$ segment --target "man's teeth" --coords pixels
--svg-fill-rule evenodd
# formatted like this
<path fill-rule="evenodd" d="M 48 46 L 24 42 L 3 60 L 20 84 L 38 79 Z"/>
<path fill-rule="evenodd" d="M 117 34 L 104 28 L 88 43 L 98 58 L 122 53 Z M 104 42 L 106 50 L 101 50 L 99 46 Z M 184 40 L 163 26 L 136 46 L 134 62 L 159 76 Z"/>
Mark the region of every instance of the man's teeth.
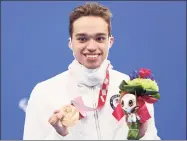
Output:
<path fill-rule="evenodd" d="M 86 57 L 91 58 L 95 58 L 99 56 L 97 55 L 86 55 Z"/>

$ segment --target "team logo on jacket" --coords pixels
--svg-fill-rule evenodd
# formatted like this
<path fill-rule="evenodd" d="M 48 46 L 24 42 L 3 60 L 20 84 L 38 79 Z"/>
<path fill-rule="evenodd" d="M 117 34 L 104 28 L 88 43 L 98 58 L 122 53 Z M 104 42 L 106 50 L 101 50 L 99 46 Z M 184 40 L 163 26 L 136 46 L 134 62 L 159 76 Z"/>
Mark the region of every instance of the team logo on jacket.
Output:
<path fill-rule="evenodd" d="M 110 104 L 113 109 L 115 109 L 118 103 L 119 103 L 120 95 L 118 94 L 114 95 L 110 98 Z"/>

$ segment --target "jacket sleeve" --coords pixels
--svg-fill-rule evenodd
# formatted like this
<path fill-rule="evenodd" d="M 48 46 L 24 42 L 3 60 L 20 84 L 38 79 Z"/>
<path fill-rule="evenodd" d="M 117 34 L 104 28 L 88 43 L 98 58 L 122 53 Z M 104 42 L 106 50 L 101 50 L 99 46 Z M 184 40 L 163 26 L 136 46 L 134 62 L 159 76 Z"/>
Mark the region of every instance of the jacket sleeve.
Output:
<path fill-rule="evenodd" d="M 148 120 L 147 127 L 147 132 L 146 130 L 145 135 L 139 140 L 161 140 L 159 136 L 157 134 L 157 130 L 155 125 L 154 110 L 153 104 L 150 104 L 146 103 L 148 110 L 151 116 L 152 117 Z"/>
<path fill-rule="evenodd" d="M 71 133 L 63 137 L 64 136 L 59 135 L 53 127 L 48 123 L 48 119 L 51 115 L 53 113 L 46 113 L 45 110 L 46 109 L 48 105 L 45 104 L 45 98 L 42 93 L 43 92 L 41 87 L 39 83 L 38 85 L 36 85 L 32 92 L 30 96 L 26 110 L 25 122 L 24 129 L 23 140 L 61 140 L 71 138 Z"/>

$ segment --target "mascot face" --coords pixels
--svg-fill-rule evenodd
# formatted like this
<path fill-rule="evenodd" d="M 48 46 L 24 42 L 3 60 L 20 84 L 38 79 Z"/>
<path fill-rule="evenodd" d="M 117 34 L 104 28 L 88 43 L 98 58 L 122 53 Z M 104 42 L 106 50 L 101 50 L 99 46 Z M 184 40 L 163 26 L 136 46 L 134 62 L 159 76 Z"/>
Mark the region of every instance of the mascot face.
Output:
<path fill-rule="evenodd" d="M 133 109 L 137 106 L 136 100 L 136 96 L 133 94 L 125 94 L 121 99 L 121 105 L 123 109 L 124 110 L 128 113 L 131 113 Z"/>

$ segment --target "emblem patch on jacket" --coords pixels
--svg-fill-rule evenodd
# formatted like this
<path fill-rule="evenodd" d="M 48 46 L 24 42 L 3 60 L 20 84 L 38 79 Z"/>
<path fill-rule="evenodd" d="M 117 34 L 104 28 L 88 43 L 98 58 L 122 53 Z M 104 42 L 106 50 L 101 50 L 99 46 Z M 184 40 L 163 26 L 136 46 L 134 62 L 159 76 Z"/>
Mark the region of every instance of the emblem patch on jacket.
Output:
<path fill-rule="evenodd" d="M 119 94 L 118 94 L 114 95 L 110 98 L 110 105 L 114 110 L 119 102 L 120 96 Z"/>

